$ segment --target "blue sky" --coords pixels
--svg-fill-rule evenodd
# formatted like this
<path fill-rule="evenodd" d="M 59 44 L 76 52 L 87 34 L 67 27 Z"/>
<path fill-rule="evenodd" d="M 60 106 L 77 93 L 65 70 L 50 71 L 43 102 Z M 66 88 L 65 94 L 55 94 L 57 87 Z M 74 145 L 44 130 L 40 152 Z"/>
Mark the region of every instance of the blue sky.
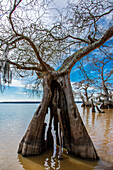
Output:
<path fill-rule="evenodd" d="M 13 83 L 9 86 L 5 86 L 5 88 L 3 92 L 0 92 L 0 101 L 31 101 L 31 100 L 35 101 L 39 101 L 41 98 L 39 94 L 38 95 L 34 94 L 34 95 L 32 94 L 30 89 L 26 89 L 25 86 L 21 80 L 19 80 L 13 79 L 12 82 Z"/>
<path fill-rule="evenodd" d="M 0 101 L 29 101 L 34 100 L 35 101 L 40 100 L 40 96 L 37 95 L 36 97 L 36 95 L 34 96 L 29 93 L 28 95 L 25 91 L 26 89 L 23 87 L 10 87 L 6 86 L 4 92 L 0 94 Z"/>

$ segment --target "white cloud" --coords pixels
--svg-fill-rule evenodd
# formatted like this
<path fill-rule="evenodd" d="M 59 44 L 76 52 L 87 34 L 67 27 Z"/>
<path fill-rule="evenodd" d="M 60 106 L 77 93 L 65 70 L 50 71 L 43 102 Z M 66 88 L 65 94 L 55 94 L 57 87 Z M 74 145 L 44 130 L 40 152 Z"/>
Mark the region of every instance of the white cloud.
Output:
<path fill-rule="evenodd" d="M 67 3 L 67 0 L 54 0 L 55 3 L 57 7 L 62 8 L 66 7 Z"/>
<path fill-rule="evenodd" d="M 104 72 L 105 74 L 108 70 L 108 68 L 104 70 Z"/>
<path fill-rule="evenodd" d="M 92 87 L 88 87 L 89 92 L 90 90 L 94 90 L 95 88 L 95 86 L 90 86 Z"/>
<path fill-rule="evenodd" d="M 57 6 L 57 7 L 62 8 L 66 7 L 66 6 L 68 2 L 68 0 L 54 0 L 54 1 Z M 75 3 L 79 2 L 79 0 L 74 0 L 74 4 Z M 73 1 L 71 3 L 71 0 L 70 1 L 71 4 Z"/>
<path fill-rule="evenodd" d="M 25 86 L 22 82 L 21 80 L 13 79 L 12 78 L 12 83 L 9 85 L 12 87 L 25 87 Z"/>
<path fill-rule="evenodd" d="M 19 79 L 12 79 L 11 85 L 10 83 L 9 86 L 12 87 L 22 87 L 28 89 L 33 89 L 31 88 L 35 85 L 33 84 L 25 84 L 27 83 L 23 80 Z M 43 88 L 41 84 L 39 86 L 39 90 L 42 91 L 43 91 Z M 5 84 L 6 86 L 9 84 Z M 23 92 L 22 91 L 22 93 L 23 93 Z"/>
<path fill-rule="evenodd" d="M 91 74 L 94 74 L 96 72 L 94 71 L 90 71 Z"/>
<path fill-rule="evenodd" d="M 14 94 L 19 95 L 26 95 L 26 92 L 22 91 L 18 91 Z"/>

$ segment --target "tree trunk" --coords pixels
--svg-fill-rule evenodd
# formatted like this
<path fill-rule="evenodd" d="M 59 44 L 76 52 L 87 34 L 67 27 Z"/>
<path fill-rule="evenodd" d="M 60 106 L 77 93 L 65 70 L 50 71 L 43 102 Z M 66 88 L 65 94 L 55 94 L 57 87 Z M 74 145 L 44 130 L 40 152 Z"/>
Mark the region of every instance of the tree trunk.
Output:
<path fill-rule="evenodd" d="M 54 76 L 52 78 L 48 77 L 47 76 L 44 80 L 44 90 L 42 102 L 38 108 L 31 122 L 25 135 L 20 143 L 19 147 L 18 152 L 25 156 L 32 155 L 41 154 L 49 145 L 50 147 L 50 141 L 51 139 L 51 144 L 53 147 L 54 137 L 54 135 L 52 140 L 52 134 L 50 130 L 51 128 L 52 130 L 52 125 L 54 126 L 54 130 L 56 135 L 56 144 L 60 144 L 68 150 L 68 152 L 85 159 L 89 159 L 96 160 L 99 158 L 97 154 L 93 144 L 88 134 L 80 116 L 76 105 L 74 99 L 70 82 L 69 74 L 59 75 L 58 77 Z M 47 139 L 45 142 L 45 123 L 44 125 L 45 117 L 49 106 L 50 110 L 50 117 L 49 126 L 47 134 Z M 58 129 L 60 127 L 60 134 L 59 136 Z M 61 138 L 62 136 L 63 140 L 61 142 Z M 53 120 L 53 125 L 52 123 Z"/>
<path fill-rule="evenodd" d="M 104 100 L 100 107 L 102 109 L 112 109 L 113 107 L 113 103 L 110 99 L 110 96 L 107 88 L 104 82 L 105 81 L 102 82 L 103 86 L 104 96 Z"/>
<path fill-rule="evenodd" d="M 95 106 L 93 102 L 93 99 L 91 99 L 92 105 L 91 103 L 92 107 L 92 112 L 95 112 Z"/>
<path fill-rule="evenodd" d="M 103 87 L 104 93 L 106 100 L 106 102 L 109 102 L 109 95 L 107 87 L 106 87 L 104 83 Z"/>
<path fill-rule="evenodd" d="M 89 103 L 88 92 L 87 93 L 87 88 L 83 89 L 85 90 L 86 102 L 87 103 Z"/>
<path fill-rule="evenodd" d="M 35 155 L 41 154 L 45 149 L 45 147 L 46 147 L 44 138 L 45 132 L 45 118 L 48 108 L 49 104 L 51 100 L 52 92 L 51 94 L 50 83 L 51 82 L 49 78 L 50 77 L 48 77 L 44 79 L 43 85 L 44 93 L 42 101 L 34 115 L 32 120 L 31 121 L 25 134 L 25 135 L 21 141 L 19 145 L 18 153 L 20 153 L 24 156 Z"/>

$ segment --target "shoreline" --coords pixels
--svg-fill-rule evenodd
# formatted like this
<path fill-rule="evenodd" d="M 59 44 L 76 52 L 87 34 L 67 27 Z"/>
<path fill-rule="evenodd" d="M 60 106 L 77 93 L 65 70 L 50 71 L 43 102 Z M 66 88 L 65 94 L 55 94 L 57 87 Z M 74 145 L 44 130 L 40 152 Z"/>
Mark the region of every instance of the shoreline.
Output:
<path fill-rule="evenodd" d="M 42 102 L 40 101 L 3 101 L 5 102 L 0 102 L 0 104 L 37 104 L 38 102 L 38 104 Z M 75 103 L 82 103 L 82 101 L 75 101 Z"/>
<path fill-rule="evenodd" d="M 39 101 L 3 101 L 5 102 L 0 102 L 0 104 L 35 104 L 36 102 L 36 104 L 41 102 Z"/>

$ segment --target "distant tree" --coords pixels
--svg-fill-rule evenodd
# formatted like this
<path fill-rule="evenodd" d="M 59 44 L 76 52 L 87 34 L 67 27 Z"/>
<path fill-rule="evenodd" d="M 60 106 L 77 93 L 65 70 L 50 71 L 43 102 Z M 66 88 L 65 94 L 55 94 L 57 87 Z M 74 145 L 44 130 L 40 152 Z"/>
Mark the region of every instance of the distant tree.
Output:
<path fill-rule="evenodd" d="M 104 58 L 99 61 L 95 60 L 97 61 L 94 61 L 94 64 L 96 72 L 97 72 L 100 74 L 97 76 L 96 85 L 100 91 L 100 96 L 104 98 L 105 99 L 103 99 L 106 103 L 107 101 L 106 106 L 102 104 L 101 108 L 113 108 L 113 104 L 111 102 L 111 92 L 113 89 L 113 69 L 112 65 L 113 63 L 110 58 Z M 106 68 L 106 65 L 108 65 L 108 68 Z"/>
<path fill-rule="evenodd" d="M 34 115 L 24 137 L 20 143 L 18 152 L 25 156 L 29 155 L 40 154 L 49 146 L 53 143 L 51 131 L 52 123 L 54 119 L 54 128 L 56 131 L 56 137 L 58 140 L 58 125 L 60 125 L 63 136 L 63 143 L 62 145 L 66 147 L 68 151 L 83 158 L 98 159 L 98 156 L 90 138 L 82 122 L 76 105 L 75 104 L 70 81 L 70 72 L 74 65 L 82 58 L 101 46 L 107 41 L 110 43 L 112 41 L 113 31 L 112 19 L 113 5 L 111 0 L 89 0 L 72 1 L 68 3 L 67 8 L 61 10 L 53 7 L 50 1 L 40 0 L 2 0 L 0 3 L 0 57 L 2 78 L 5 83 L 11 81 L 11 72 L 14 70 L 22 70 L 18 72 L 21 77 L 27 75 L 32 78 L 34 74 L 36 79 L 43 79 L 43 96 L 42 101 Z M 49 127 L 47 133 L 47 142 L 44 137 L 45 133 L 45 117 L 48 112 L 48 108 L 50 108 L 50 116 Z"/>
<path fill-rule="evenodd" d="M 93 81 L 88 82 L 87 80 L 81 80 L 81 81 L 73 83 L 73 92 L 76 97 L 78 96 L 81 100 L 82 98 L 83 105 L 82 103 L 83 108 L 84 106 L 88 107 L 86 106 L 91 106 L 91 100 L 95 91 L 95 87 L 93 85 L 92 87 Z"/>
<path fill-rule="evenodd" d="M 94 85 L 97 90 L 98 98 L 103 98 L 104 101 L 108 103 L 107 104 L 108 106 L 110 102 L 110 107 L 112 108 L 111 100 L 113 87 L 113 66 L 112 68 L 113 62 L 113 58 L 111 55 L 110 57 L 105 55 L 103 56 L 101 53 L 101 58 L 96 57 L 98 56 L 92 58 L 92 60 L 90 60 L 90 65 L 86 67 L 88 68 L 86 69 L 83 67 L 82 62 L 79 67 L 83 69 L 79 69 L 82 71 L 82 76 L 83 74 L 86 80 L 88 79 L 89 81 L 93 79 L 93 83 Z"/>

